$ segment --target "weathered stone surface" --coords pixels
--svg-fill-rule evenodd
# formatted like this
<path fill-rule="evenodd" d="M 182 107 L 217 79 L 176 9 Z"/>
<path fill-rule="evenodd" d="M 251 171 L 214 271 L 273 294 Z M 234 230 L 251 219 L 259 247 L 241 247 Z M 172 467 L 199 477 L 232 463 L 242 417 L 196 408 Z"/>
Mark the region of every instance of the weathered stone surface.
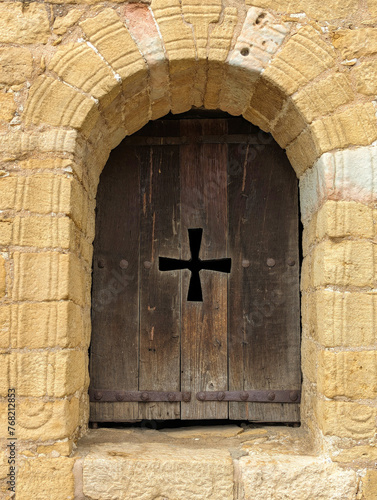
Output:
<path fill-rule="evenodd" d="M 71 9 L 65 16 L 57 17 L 54 22 L 53 27 L 53 32 L 58 35 L 64 35 L 68 29 L 74 25 L 80 18 L 85 11 L 82 9 Z"/>
<path fill-rule="evenodd" d="M 246 3 L 260 7 L 274 10 L 278 12 L 290 14 L 306 13 L 310 17 L 316 20 L 320 20 L 341 19 L 350 16 L 357 11 L 358 5 L 357 0 L 345 0 L 341 2 L 329 2 L 327 3 L 320 0 L 246 0 Z"/>
<path fill-rule="evenodd" d="M 204 438 L 202 439 L 211 438 L 217 439 L 228 438 L 233 437 L 244 432 L 241 427 L 234 425 L 231 426 L 197 426 L 189 428 L 184 428 L 168 429 L 165 431 L 168 437 L 172 437 L 178 439 L 185 439 Z"/>
<path fill-rule="evenodd" d="M 73 396 L 71 399 L 63 399 L 52 402 L 44 402 L 41 400 L 21 398 L 18 404 L 17 435 L 19 439 L 43 440 L 43 441 L 63 439 L 72 435 L 78 425 L 79 419 L 79 400 Z"/>
<path fill-rule="evenodd" d="M 333 461 L 338 462 L 348 463 L 353 462 L 359 463 L 366 462 L 372 462 L 377 460 L 377 446 L 370 446 L 362 445 L 360 446 L 356 446 L 352 448 L 341 451 L 339 453 L 333 454 L 332 459 Z"/>
<path fill-rule="evenodd" d="M 300 87 L 306 84 L 327 69 L 334 65 L 334 52 L 331 46 L 326 43 L 321 37 L 319 33 L 312 26 L 305 26 L 289 39 L 287 43 L 271 62 L 264 72 L 264 78 L 271 81 L 274 85 L 279 85 L 285 94 L 290 95 L 297 91 Z"/>
<path fill-rule="evenodd" d="M 8 328 L 12 327 L 12 347 L 22 349 L 26 348 L 33 349 L 51 348 L 55 347 L 68 348 L 72 348 L 83 345 L 87 338 L 88 334 L 88 329 L 81 308 L 77 305 L 70 301 L 55 302 L 27 303 L 16 305 L 11 305 L 10 315 Z"/>
<path fill-rule="evenodd" d="M 6 305 L 2 305 L 0 308 L 0 349 L 6 349 L 10 347 L 10 341 L 11 343 L 10 334 L 10 306 Z"/>
<path fill-rule="evenodd" d="M 377 470 L 368 470 L 365 475 L 362 481 L 362 500 L 377 500 Z M 376 8 L 376 14 L 377 12 L 377 6 Z"/>
<path fill-rule="evenodd" d="M 310 123 L 320 116 L 325 116 L 333 112 L 339 107 L 352 101 L 354 96 L 349 80 L 345 74 L 340 73 L 336 73 L 321 80 L 315 82 L 307 86 L 292 97 L 294 103 L 297 109 L 301 114 L 306 123 Z"/>
<path fill-rule="evenodd" d="M 51 445 L 42 445 L 37 447 L 37 453 L 40 454 L 50 455 L 54 457 L 59 456 L 68 456 L 71 454 L 73 447 L 73 442 L 74 441 L 70 440 L 63 441 L 57 442 Z"/>
<path fill-rule="evenodd" d="M 323 351 L 319 352 L 318 381 L 317 390 L 328 398 L 343 397 L 351 399 L 372 399 L 376 398 L 377 392 L 377 351 L 347 352 L 338 352 Z"/>
<path fill-rule="evenodd" d="M 303 297 L 303 313 L 305 313 L 305 329 L 308 329 L 313 338 L 325 347 L 367 347 L 375 345 L 377 338 L 376 332 L 377 318 L 377 294 L 370 292 L 341 292 L 329 290 L 322 290 L 316 292 L 307 298 Z"/>
<path fill-rule="evenodd" d="M 0 48 L 0 85 L 12 86 L 22 84 L 31 77 L 33 60 L 31 52 L 28 49 L 19 47 Z"/>
<path fill-rule="evenodd" d="M 32 123 L 38 125 L 44 123 L 56 126 L 65 126 L 77 129 L 87 136 L 93 128 L 97 121 L 99 116 L 98 110 L 95 101 L 89 98 L 60 81 L 55 80 L 50 77 L 40 76 L 34 83 L 30 91 L 24 116 L 25 122 L 28 124 Z"/>
<path fill-rule="evenodd" d="M 17 498 L 21 500 L 30 500 L 30 498 L 37 498 L 41 500 L 49 500 L 53 498 L 61 500 L 74 500 L 74 488 L 73 467 L 75 459 L 66 457 L 52 458 L 42 457 L 44 458 L 35 458 L 26 460 L 21 463 L 17 475 Z"/>
<path fill-rule="evenodd" d="M 84 351 L 66 350 L 62 350 L 57 352 L 30 352 L 13 354 L 9 357 L 12 365 L 10 379 L 10 386 L 15 387 L 18 395 L 28 397 L 42 397 L 46 395 L 50 397 L 65 397 L 74 394 L 77 390 L 82 389 L 84 385 L 86 364 L 87 364 Z"/>
<path fill-rule="evenodd" d="M 128 444 L 127 446 L 113 445 L 107 445 L 105 451 L 93 451 L 86 456 L 83 461 L 83 493 L 90 500 L 110 500 L 116 497 L 123 498 L 152 500 L 158 498 L 173 498 L 177 500 L 200 499 L 233 500 L 233 465 L 230 453 L 224 450 L 202 449 L 186 449 L 169 445 L 157 444 Z"/>
<path fill-rule="evenodd" d="M 250 8 L 235 46 L 229 55 L 226 79 L 223 85 L 220 100 L 222 109 L 234 115 L 246 112 L 257 81 L 262 71 L 266 67 L 282 44 L 289 31 L 288 26 L 281 22 L 270 14 L 265 13 L 262 9 Z M 258 97 L 257 107 L 260 102 Z M 263 80 L 260 86 L 263 86 Z"/>
<path fill-rule="evenodd" d="M 32 2 L 26 5 L 21 2 L 8 3 L 3 1 L 0 5 L 0 43 L 32 44 L 37 43 L 46 43 L 50 35 L 50 30 L 47 12 L 47 7 L 43 4 Z"/>
<path fill-rule="evenodd" d="M 1 298 L 5 295 L 6 287 L 6 277 L 5 260 L 1 255 L 0 257 L 0 298 Z"/>
<path fill-rule="evenodd" d="M 318 424 L 325 435 L 332 435 L 340 437 L 359 439 L 364 439 L 373 437 L 375 433 L 377 412 L 376 408 L 352 402 L 327 401 L 317 400 L 316 415 Z"/>
<path fill-rule="evenodd" d="M 74 231 L 75 229 L 73 221 L 67 217 L 52 218 L 50 217 L 15 217 L 13 224 L 13 244 L 19 246 L 25 246 L 45 248 L 46 247 L 69 248 L 74 241 Z"/>
<path fill-rule="evenodd" d="M 377 167 L 377 150 L 376 146 L 370 146 L 324 154 L 315 164 L 313 168 L 307 171 L 300 180 L 301 213 L 303 221 L 307 221 L 323 202 L 327 199 L 357 201 L 366 205 L 373 203 L 377 200 L 377 181 L 374 174 Z"/>
<path fill-rule="evenodd" d="M 333 45 L 340 50 L 344 59 L 351 59 L 373 54 L 377 53 L 377 31 L 373 28 L 360 28 L 355 30 L 350 30 L 352 29 L 336 31 L 333 36 Z"/>
<path fill-rule="evenodd" d="M 114 10 L 110 9 L 105 9 L 95 17 L 83 21 L 80 25 L 89 40 L 96 48 L 122 80 L 123 90 L 126 96 L 129 97 L 142 90 L 146 87 L 147 67 L 145 62 L 136 44 L 127 29 L 123 24 Z"/>
<path fill-rule="evenodd" d="M 12 93 L 0 93 L 0 120 L 7 121 L 5 122 L 10 122 L 14 116 L 17 107 L 14 101 L 14 98 Z"/>
<path fill-rule="evenodd" d="M 48 66 L 48 69 L 57 74 L 62 80 L 71 85 L 84 91 L 100 101 L 101 105 L 105 107 L 110 104 L 121 91 L 120 83 L 116 80 L 115 76 L 106 63 L 96 54 L 94 50 L 84 43 L 74 43 L 65 45 L 57 51 Z"/>
<path fill-rule="evenodd" d="M 273 461 L 269 455 L 258 454 L 247 457 L 242 457 L 239 462 L 241 478 L 245 499 L 262 500 L 272 499 L 281 500 L 291 498 L 303 500 L 321 499 L 326 500 L 330 498 L 334 500 L 352 500 L 356 493 L 356 473 L 351 470 L 345 470 L 334 464 L 327 462 L 323 459 L 309 456 L 299 456 L 275 455 Z"/>
<path fill-rule="evenodd" d="M 374 60 L 361 63 L 360 65 L 353 69 L 352 73 L 356 80 L 357 91 L 363 94 L 368 95 L 375 95 L 377 92 L 377 61 Z"/>
<path fill-rule="evenodd" d="M 303 131 L 307 124 L 306 120 L 299 111 L 293 101 L 289 99 L 284 106 L 280 115 L 276 122 L 272 131 L 273 137 L 283 149 Z"/>
<path fill-rule="evenodd" d="M 81 305 L 85 304 L 88 299 L 88 290 L 86 289 L 85 274 L 82 264 L 79 259 L 71 254 L 62 254 L 53 252 L 33 253 L 23 253 L 15 252 L 14 257 L 14 279 L 13 296 L 15 300 L 35 300 L 39 301 L 48 300 L 67 300 L 71 299 L 75 302 Z M 28 269 L 28 274 L 24 273 L 24 269 Z"/>

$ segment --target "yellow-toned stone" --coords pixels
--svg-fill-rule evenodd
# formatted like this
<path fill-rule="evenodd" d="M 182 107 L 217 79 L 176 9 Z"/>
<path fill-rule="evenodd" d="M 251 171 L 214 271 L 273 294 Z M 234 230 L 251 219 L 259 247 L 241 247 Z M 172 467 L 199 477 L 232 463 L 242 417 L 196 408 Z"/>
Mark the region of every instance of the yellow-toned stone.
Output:
<path fill-rule="evenodd" d="M 83 268 L 82 263 L 77 257 L 71 254 L 62 254 L 53 252 L 33 253 L 23 253 L 15 252 L 14 257 L 14 279 L 13 296 L 15 300 L 35 300 L 39 301 L 48 300 L 67 300 L 71 299 L 75 302 L 81 305 L 87 303 L 88 295 L 87 284 L 85 280 L 85 272 Z M 27 269 L 27 274 L 23 271 Z"/>
<path fill-rule="evenodd" d="M 14 101 L 14 98 L 12 93 L 0 93 L 0 120 L 7 121 L 5 122 L 10 122 L 13 118 L 17 107 Z"/>
<path fill-rule="evenodd" d="M 361 28 L 357 29 L 352 29 L 336 31 L 333 35 L 333 45 L 340 50 L 344 59 L 351 59 L 373 54 L 377 53 L 377 30 L 374 28 Z"/>
<path fill-rule="evenodd" d="M 83 21 L 80 25 L 89 40 L 106 60 L 117 74 L 121 77 L 124 92 L 127 97 L 131 96 L 145 88 L 147 75 L 147 66 L 136 44 L 124 24 L 120 21 L 119 17 L 113 9 L 105 9 L 95 17 Z"/>
<path fill-rule="evenodd" d="M 10 315 L 11 311 L 10 306 L 4 305 L 0 307 L 0 349 L 6 349 L 10 347 L 10 325 L 11 317 Z"/>
<path fill-rule="evenodd" d="M 83 387 L 85 376 L 86 364 L 87 364 L 84 351 L 66 350 L 55 352 L 33 352 L 19 353 L 12 355 L 11 382 L 9 386 L 15 387 L 18 396 L 41 397 L 46 395 L 50 397 L 67 397 Z M 9 358 L 9 355 L 3 355 Z"/>
<path fill-rule="evenodd" d="M 265 79 L 280 87 L 285 94 L 290 95 L 306 84 L 327 69 L 334 65 L 334 58 L 333 49 L 323 40 L 318 32 L 312 26 L 305 26 L 298 31 L 298 33 L 292 36 L 272 61 L 263 74 Z"/>
<path fill-rule="evenodd" d="M 299 111 L 306 123 L 310 123 L 315 119 L 321 116 L 325 116 L 333 112 L 339 107 L 350 102 L 355 98 L 347 75 L 340 73 L 335 73 L 321 80 L 315 82 L 307 86 L 295 94 L 292 99 L 298 111 Z"/>
<path fill-rule="evenodd" d="M 0 257 L 0 298 L 1 298 L 5 295 L 6 287 L 6 275 L 5 260 L 1 255 Z"/>
<path fill-rule="evenodd" d="M 368 470 L 363 478 L 362 483 L 362 500 L 377 500 L 377 470 Z M 376 14 L 377 12 L 377 5 L 376 7 Z"/>
<path fill-rule="evenodd" d="M 318 399 L 316 409 L 317 422 L 324 435 L 332 435 L 345 438 L 364 439 L 371 438 L 375 435 L 376 425 L 377 410 L 373 407 L 365 405 L 361 405 L 355 402 L 326 401 Z"/>
<path fill-rule="evenodd" d="M 293 100 L 289 99 L 278 119 L 276 123 L 272 132 L 275 139 L 281 147 L 285 147 L 301 133 L 304 129 L 307 123 L 292 101 Z"/>
<path fill-rule="evenodd" d="M 14 387 L 12 382 L 10 368 L 12 359 L 10 353 L 0 354 L 0 364 L 2 368 L 0 372 L 0 395 L 3 399 L 7 396 L 9 387 Z"/>
<path fill-rule="evenodd" d="M 377 92 L 377 60 L 362 62 L 361 64 L 353 69 L 352 73 L 356 80 L 356 85 L 357 91 L 363 94 L 368 95 L 372 95 L 374 96 Z"/>
<path fill-rule="evenodd" d="M 75 396 L 70 399 L 63 399 L 52 402 L 46 402 L 36 399 L 28 399 L 22 398 L 17 402 L 18 414 L 16 431 L 19 439 L 32 440 L 40 440 L 44 441 L 53 440 L 64 439 L 71 436 L 77 427 L 79 420 L 79 401 Z"/>
<path fill-rule="evenodd" d="M 110 104 L 113 100 L 121 91 L 121 86 L 108 66 L 95 52 L 94 50 L 84 43 L 74 43 L 65 45 L 57 51 L 47 67 L 59 76 L 62 80 L 71 85 L 84 91 L 100 101 L 104 107 Z"/>
<path fill-rule="evenodd" d="M 71 348 L 84 345 L 87 335 L 87 327 L 81 308 L 77 305 L 70 301 L 59 302 L 26 303 L 12 306 L 11 316 L 12 334 L 12 347 L 19 348 L 39 349 L 52 347 Z"/>
<path fill-rule="evenodd" d="M 33 498 L 40 500 L 48 500 L 55 499 L 74 500 L 74 485 L 73 466 L 75 462 L 74 458 L 61 457 L 57 458 L 50 458 L 44 457 L 42 458 L 32 458 L 25 460 L 19 464 L 19 468 L 17 472 L 17 496 L 18 500 L 29 500 Z"/>
<path fill-rule="evenodd" d="M 301 354 L 302 364 L 302 368 L 304 376 L 312 383 L 316 383 L 317 379 L 318 362 L 319 352 L 318 346 L 311 340 L 307 338 L 302 338 Z"/>
<path fill-rule="evenodd" d="M 337 454 L 332 456 L 332 460 L 336 462 L 342 462 L 346 463 L 351 462 L 371 462 L 377 460 L 377 446 L 367 446 L 363 445 L 361 446 L 356 446 L 352 448 L 344 450 Z"/>
<path fill-rule="evenodd" d="M 50 77 L 40 76 L 33 84 L 30 91 L 24 116 L 25 121 L 28 125 L 32 123 L 38 125 L 44 123 L 56 126 L 68 126 L 77 129 L 87 136 L 95 125 L 99 117 L 98 110 L 95 101 L 89 98 L 65 84 Z"/>
<path fill-rule="evenodd" d="M 299 136 L 288 145 L 286 149 L 287 156 L 291 164 L 295 171 L 298 178 L 309 168 L 312 167 L 315 161 L 320 155 L 318 151 L 316 143 L 314 139 L 312 130 L 309 128 L 305 128 Z"/>
<path fill-rule="evenodd" d="M 184 439 L 193 439 L 197 438 L 202 439 L 214 439 L 231 438 L 243 433 L 243 429 L 241 427 L 234 425 L 230 426 L 196 426 L 192 428 L 183 428 L 167 429 L 164 431 L 169 438 Z"/>
<path fill-rule="evenodd" d="M 208 57 L 210 62 L 224 62 L 229 52 L 233 35 L 234 29 L 237 23 L 238 17 L 236 7 L 226 7 L 224 10 L 224 17 L 222 23 L 216 25 L 212 30 L 210 36 Z"/>
<path fill-rule="evenodd" d="M 0 43 L 32 44 L 37 43 L 45 44 L 50 36 L 50 30 L 47 12 L 47 6 L 41 3 L 33 2 L 26 4 L 22 2 L 0 2 Z"/>
<path fill-rule="evenodd" d="M 345 352 L 339 352 L 321 351 L 319 354 L 318 383 L 317 387 L 319 392 L 331 399 L 335 397 L 345 397 L 351 399 L 374 399 L 377 394 L 377 351 Z"/>
<path fill-rule="evenodd" d="M 374 249 L 373 243 L 368 241 L 346 241 L 336 243 L 329 241 L 325 241 L 319 244 L 313 251 L 313 260 L 311 272 L 311 281 L 314 287 L 331 285 L 348 286 L 373 287 L 375 275 L 373 249 Z"/>
<path fill-rule="evenodd" d="M 73 447 L 73 441 L 68 439 L 64 441 L 59 441 L 51 445 L 42 445 L 37 447 L 37 454 L 53 455 L 68 456 L 71 454 Z"/>
<path fill-rule="evenodd" d="M 0 218 L 0 245 L 1 245 L 5 246 L 10 244 L 11 243 L 12 235 L 12 223 L 13 223 L 12 219 L 4 218 L 2 221 Z"/>
<path fill-rule="evenodd" d="M 48 217 L 15 217 L 13 225 L 13 244 L 19 246 L 27 246 L 43 248 L 47 247 L 54 248 L 68 248 L 74 244 L 74 236 L 75 226 L 72 220 L 67 217 L 60 217 L 56 218 Z"/>
<path fill-rule="evenodd" d="M 131 99 L 128 100 L 125 104 L 123 112 L 124 116 L 124 121 L 127 132 L 127 135 L 130 135 L 138 130 L 148 122 L 150 118 L 150 106 L 149 95 L 147 90 L 136 95 Z"/>
<path fill-rule="evenodd" d="M 358 104 L 344 111 L 322 119 L 314 121 L 311 126 L 318 150 L 320 154 L 338 148 L 344 148 L 353 145 L 369 145 L 377 139 L 377 124 L 376 111 L 372 102 L 364 104 Z"/>
<path fill-rule="evenodd" d="M 64 35 L 68 29 L 74 25 L 77 22 L 84 12 L 84 10 L 80 9 L 71 9 L 65 16 L 57 17 L 54 22 L 53 27 L 53 32 L 58 35 Z"/>
<path fill-rule="evenodd" d="M 66 172 L 74 172 L 80 180 L 84 181 L 83 176 L 83 172 L 82 165 L 78 162 L 73 161 L 68 159 L 56 158 L 41 159 L 39 158 L 28 158 L 30 159 L 19 161 L 17 166 L 21 169 L 32 170 L 52 170 L 55 172 L 58 170 L 63 170 Z"/>
<path fill-rule="evenodd" d="M 22 84 L 31 77 L 33 60 L 31 52 L 28 49 L 19 47 L 0 48 L 0 85 L 12 86 Z"/>
<path fill-rule="evenodd" d="M 320 0 L 246 0 L 246 4 L 274 10 L 278 12 L 290 14 L 301 13 L 305 13 L 310 17 L 316 20 L 321 20 L 342 19 L 351 15 L 357 11 L 358 5 L 358 0 L 346 0 L 339 2 L 329 2 L 327 3 Z"/>
<path fill-rule="evenodd" d="M 286 96 L 286 95 L 280 88 L 275 85 L 271 85 L 269 81 L 262 78 L 256 85 L 255 89 L 251 98 L 250 104 L 243 116 L 254 124 L 262 128 L 263 130 L 268 131 L 270 122 L 274 120 L 282 109 Z"/>

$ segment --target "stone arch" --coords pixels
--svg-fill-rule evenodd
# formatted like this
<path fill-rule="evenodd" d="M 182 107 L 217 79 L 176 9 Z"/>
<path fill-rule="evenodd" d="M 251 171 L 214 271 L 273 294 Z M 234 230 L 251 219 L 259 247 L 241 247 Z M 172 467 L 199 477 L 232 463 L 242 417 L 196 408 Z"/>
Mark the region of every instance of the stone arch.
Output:
<path fill-rule="evenodd" d="M 358 293 L 362 287 L 374 287 L 374 249 L 370 240 L 373 232 L 371 205 L 376 199 L 373 175 L 376 152 L 372 144 L 377 138 L 375 110 L 372 100 L 356 94 L 340 63 L 341 55 L 317 26 L 308 23 L 301 26 L 261 8 L 252 7 L 244 14 L 233 7 L 222 8 L 217 0 L 205 6 L 197 2 L 189 6 L 185 2 L 153 0 L 151 5 L 127 5 L 114 9 L 108 8 L 80 23 L 76 28 L 74 40 L 61 45 L 47 64 L 46 70 L 31 86 L 23 118 L 24 132 L 30 134 L 19 147 L 27 153 L 35 149 L 56 154 L 56 168 L 63 169 L 67 157 L 73 176 L 69 181 L 64 177 L 58 181 L 68 193 L 66 203 L 53 198 L 49 212 L 66 212 L 86 237 L 79 250 L 80 258 L 69 259 L 65 253 L 53 255 L 45 267 L 58 266 L 68 278 L 68 284 L 55 276 L 47 300 L 70 299 L 81 307 L 87 322 L 90 250 L 87 245 L 93 237 L 93 216 L 94 198 L 100 173 L 110 152 L 125 136 L 133 133 L 149 121 L 170 112 L 177 113 L 189 110 L 192 106 L 223 110 L 235 115 L 240 114 L 266 131 L 271 131 L 278 143 L 285 148 L 292 165 L 301 181 L 303 216 L 306 226 L 304 240 L 303 293 L 304 338 L 303 347 L 304 373 L 304 423 L 319 434 L 368 439 L 373 432 L 374 407 L 357 403 L 370 393 L 359 390 L 353 397 L 351 381 L 329 381 L 325 375 L 350 362 L 346 353 L 338 359 L 320 347 L 347 346 L 357 340 L 338 336 L 333 318 L 329 328 L 317 312 L 318 308 L 326 305 L 326 294 L 333 294 L 332 286 L 344 294 L 349 286 Z M 87 418 L 85 396 L 87 381 L 84 375 L 74 381 L 66 371 L 66 381 L 52 381 L 51 394 L 62 395 L 66 386 L 71 394 L 80 391 L 81 415 L 70 419 L 69 436 L 79 423 L 84 427 Z M 14 289 L 14 300 L 29 299 L 24 289 L 26 281 L 17 280 L 17 266 L 27 266 L 30 254 L 21 254 L 15 261 L 16 275 Z M 340 306 L 332 295 L 333 308 L 325 313 L 333 317 Z M 354 162 L 360 162 L 363 175 L 355 175 Z M 37 180 L 28 182 L 28 189 L 37 191 Z M 354 408 L 361 408 L 358 419 L 349 414 Z M 345 402 L 335 398 L 344 393 L 349 397 Z M 364 307 L 372 310 L 371 304 L 365 298 Z M 345 239 L 337 245 L 331 238 Z M 350 235 L 356 238 L 356 243 L 347 239 Z M 370 339 L 363 339 L 364 345 L 369 345 Z M 43 267 L 42 256 L 37 264 Z M 338 200 L 350 203 L 335 204 Z"/>

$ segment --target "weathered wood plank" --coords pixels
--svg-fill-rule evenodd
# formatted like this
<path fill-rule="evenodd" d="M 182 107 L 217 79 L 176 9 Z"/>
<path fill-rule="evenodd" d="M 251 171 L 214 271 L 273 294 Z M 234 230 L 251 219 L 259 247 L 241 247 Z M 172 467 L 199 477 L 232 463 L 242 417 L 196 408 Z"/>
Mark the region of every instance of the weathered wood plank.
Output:
<path fill-rule="evenodd" d="M 109 160 L 102 173 L 97 195 L 96 234 L 94 245 L 92 303 L 92 339 L 90 357 L 91 386 L 96 389 L 115 389 L 138 390 L 138 382 L 139 294 L 139 162 L 135 149 L 121 145 L 112 152 Z M 91 403 L 91 421 L 134 420 L 138 415 L 138 404 L 134 403 L 127 405 L 118 402 L 112 406 L 108 404 Z"/>
<path fill-rule="evenodd" d="M 301 376 L 300 369 L 300 353 L 298 221 L 297 179 L 284 153 L 273 141 L 267 142 L 266 146 L 257 148 L 248 145 L 242 146 L 229 145 L 229 251 L 233 264 L 229 287 L 229 390 L 274 389 L 300 389 Z M 256 403 L 229 403 L 229 418 L 268 422 L 283 421 L 293 422 L 299 420 L 299 405 L 292 404 Z"/>
<path fill-rule="evenodd" d="M 180 258 L 179 242 L 180 238 L 180 211 L 179 146 L 167 146 L 162 148 L 150 147 L 139 148 L 142 164 L 141 174 L 140 259 L 140 347 L 139 390 L 172 391 L 180 391 L 180 328 L 181 316 L 180 271 L 159 272 L 159 256 Z M 139 403 L 139 419 L 175 419 L 180 417 L 180 403 L 152 402 L 150 403 Z M 155 132 L 168 134 L 179 133 L 178 122 L 164 122 Z"/>
<path fill-rule="evenodd" d="M 228 417 L 228 404 L 224 402 L 199 402 L 195 396 L 197 392 L 212 390 L 226 390 L 228 385 L 227 380 L 227 274 L 204 270 L 200 272 L 202 286 L 203 302 L 188 302 L 187 297 L 190 275 L 190 271 L 183 271 L 182 288 L 182 327 L 181 354 L 182 390 L 192 392 L 191 403 L 181 403 L 181 419 L 215 419 Z M 188 235 L 188 228 L 203 228 L 203 236 L 199 258 L 203 260 L 227 257 L 227 145 L 195 144 L 188 146 L 181 146 L 181 214 L 182 256 L 185 260 L 190 258 Z M 226 133 L 226 120 L 181 120 L 181 131 L 182 135 L 222 134 Z"/>

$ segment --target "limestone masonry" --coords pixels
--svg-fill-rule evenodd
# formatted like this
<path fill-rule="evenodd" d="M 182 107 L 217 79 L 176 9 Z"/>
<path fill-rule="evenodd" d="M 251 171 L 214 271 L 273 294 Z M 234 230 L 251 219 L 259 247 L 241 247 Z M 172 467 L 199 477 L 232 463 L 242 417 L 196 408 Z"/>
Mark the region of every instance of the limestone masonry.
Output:
<path fill-rule="evenodd" d="M 1 427 L 0 498 L 9 498 L 8 388 L 16 391 L 17 500 L 114 499 L 293 499 L 377 500 L 377 207 L 377 0 L 146 0 L 138 2 L 83 0 L 0 1 L 0 421 Z M 150 120 L 190 110 L 194 106 L 241 115 L 273 136 L 286 153 L 299 179 L 303 230 L 302 303 L 302 363 L 303 381 L 300 429 L 249 429 L 250 437 L 220 436 L 231 443 L 218 450 L 215 439 L 200 435 L 196 450 L 188 450 L 183 438 L 157 442 L 139 442 L 137 436 L 123 437 L 104 430 L 88 432 L 88 348 L 90 341 L 90 301 L 95 199 L 99 176 L 112 149 Z"/>

